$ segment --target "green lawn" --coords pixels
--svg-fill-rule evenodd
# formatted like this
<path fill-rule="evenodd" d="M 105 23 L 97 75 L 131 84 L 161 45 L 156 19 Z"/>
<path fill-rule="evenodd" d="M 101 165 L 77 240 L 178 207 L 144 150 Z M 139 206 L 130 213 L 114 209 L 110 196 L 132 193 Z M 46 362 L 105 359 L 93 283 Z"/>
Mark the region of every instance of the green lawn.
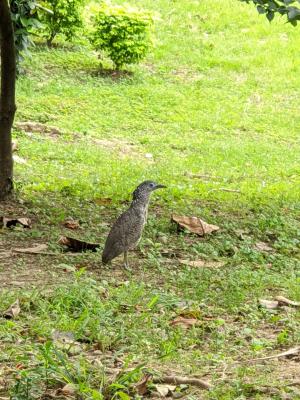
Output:
<path fill-rule="evenodd" d="M 2 205 L 3 214 L 26 213 L 34 220 L 32 230 L 3 230 L 1 251 L 11 247 L 28 247 L 45 242 L 57 256 L 19 255 L 1 262 L 0 276 L 3 286 L 0 303 L 3 310 L 19 297 L 22 313 L 14 320 L 3 321 L 0 327 L 0 394 L 10 392 L 13 399 L 49 398 L 68 382 L 75 384 L 80 399 L 119 399 L 136 398 L 134 386 L 147 370 L 157 376 L 172 372 L 184 376 L 197 375 L 213 384 L 210 393 L 193 387 L 176 387 L 185 399 L 265 399 L 300 398 L 298 386 L 286 386 L 299 376 L 299 362 L 286 358 L 250 363 L 246 360 L 279 353 L 300 343 L 299 309 L 292 307 L 266 310 L 258 306 L 258 299 L 273 299 L 280 294 L 294 301 L 300 301 L 299 225 L 300 197 L 299 104 L 300 88 L 299 31 L 277 18 L 270 24 L 251 7 L 234 0 L 217 1 L 144 1 L 129 2 L 156 12 L 154 50 L 142 64 L 130 68 L 131 73 L 120 77 L 105 76 L 99 72 L 99 59 L 82 39 L 48 49 L 40 42 L 25 63 L 25 74 L 19 78 L 17 90 L 18 108 L 14 133 L 19 145 L 18 155 L 27 163 L 15 163 L 16 188 L 21 203 L 15 203 L 16 210 Z M 149 221 L 138 251 L 131 255 L 132 273 L 124 273 L 120 259 L 111 267 L 101 267 L 99 254 L 85 254 L 73 257 L 61 253 L 57 240 L 61 233 L 68 234 L 62 223 L 68 216 L 80 220 L 81 229 L 70 234 L 103 244 L 110 224 L 122 209 L 136 185 L 146 179 L 158 180 L 169 188 L 154 195 L 149 212 Z M 203 239 L 184 233 L 178 234 L 169 219 L 172 212 L 198 216 L 221 227 L 219 232 Z M 59 131 L 25 133 L 16 123 L 30 121 L 57 127 Z M 188 330 L 170 324 L 177 315 L 192 316 L 199 322 Z M 213 267 L 191 267 L 179 263 L 181 259 L 221 262 Z M 62 345 L 56 335 L 71 335 L 71 345 Z M 258 250 L 257 242 L 265 242 L 273 251 Z M 146 398 L 156 398 L 155 387 L 150 385 Z M 108 204 L 99 204 L 103 198 L 112 198 Z"/>

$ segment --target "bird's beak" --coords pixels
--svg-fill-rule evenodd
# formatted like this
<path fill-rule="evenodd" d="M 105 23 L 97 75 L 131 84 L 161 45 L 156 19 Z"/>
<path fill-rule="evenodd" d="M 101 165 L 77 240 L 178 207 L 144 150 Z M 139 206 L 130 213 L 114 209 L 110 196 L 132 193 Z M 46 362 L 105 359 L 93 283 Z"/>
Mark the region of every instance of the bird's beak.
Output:
<path fill-rule="evenodd" d="M 154 189 L 155 190 L 161 188 L 166 188 L 166 186 L 161 184 L 157 184 Z"/>

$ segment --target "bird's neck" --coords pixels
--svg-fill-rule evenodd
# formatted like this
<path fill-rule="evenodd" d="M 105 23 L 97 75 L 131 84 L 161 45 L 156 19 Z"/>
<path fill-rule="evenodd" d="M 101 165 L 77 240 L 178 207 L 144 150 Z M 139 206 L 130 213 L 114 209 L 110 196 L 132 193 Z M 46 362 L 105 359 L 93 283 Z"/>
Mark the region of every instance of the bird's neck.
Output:
<path fill-rule="evenodd" d="M 149 203 L 149 198 L 137 198 L 133 199 L 130 207 L 133 208 L 137 208 L 147 210 Z"/>

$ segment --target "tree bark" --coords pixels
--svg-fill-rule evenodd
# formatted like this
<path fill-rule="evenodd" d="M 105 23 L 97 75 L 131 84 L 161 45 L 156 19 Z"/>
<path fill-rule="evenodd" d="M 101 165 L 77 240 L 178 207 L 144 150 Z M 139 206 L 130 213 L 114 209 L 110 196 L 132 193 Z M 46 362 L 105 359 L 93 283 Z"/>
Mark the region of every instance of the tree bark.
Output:
<path fill-rule="evenodd" d="M 16 109 L 15 100 L 16 65 L 15 49 L 13 28 L 11 18 L 8 0 L 0 0 L 0 35 L 1 57 L 1 81 L 0 104 L 0 200 L 3 200 L 11 194 L 13 189 L 13 166 L 12 151 L 11 130 Z"/>

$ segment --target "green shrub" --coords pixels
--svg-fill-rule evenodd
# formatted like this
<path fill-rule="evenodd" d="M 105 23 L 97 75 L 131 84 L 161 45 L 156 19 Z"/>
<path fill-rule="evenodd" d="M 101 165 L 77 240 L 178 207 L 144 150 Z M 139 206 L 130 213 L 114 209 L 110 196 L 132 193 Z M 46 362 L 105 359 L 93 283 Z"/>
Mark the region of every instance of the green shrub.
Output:
<path fill-rule="evenodd" d="M 44 26 L 44 33 L 46 37 L 48 46 L 50 45 L 57 34 L 63 34 L 67 40 L 71 40 L 74 36 L 77 29 L 82 26 L 81 7 L 84 0 L 47 0 L 42 2 L 42 5 L 52 11 L 52 13 L 41 13 L 40 19 Z"/>
<path fill-rule="evenodd" d="M 90 39 L 92 44 L 96 50 L 104 51 L 113 62 L 116 68 L 119 69 L 126 64 L 137 63 L 145 57 L 151 45 L 151 39 L 150 32 L 152 24 L 152 16 L 147 12 L 126 7 L 108 5 L 104 3 L 99 10 L 93 19 L 93 25 L 94 29 L 90 35 Z"/>

